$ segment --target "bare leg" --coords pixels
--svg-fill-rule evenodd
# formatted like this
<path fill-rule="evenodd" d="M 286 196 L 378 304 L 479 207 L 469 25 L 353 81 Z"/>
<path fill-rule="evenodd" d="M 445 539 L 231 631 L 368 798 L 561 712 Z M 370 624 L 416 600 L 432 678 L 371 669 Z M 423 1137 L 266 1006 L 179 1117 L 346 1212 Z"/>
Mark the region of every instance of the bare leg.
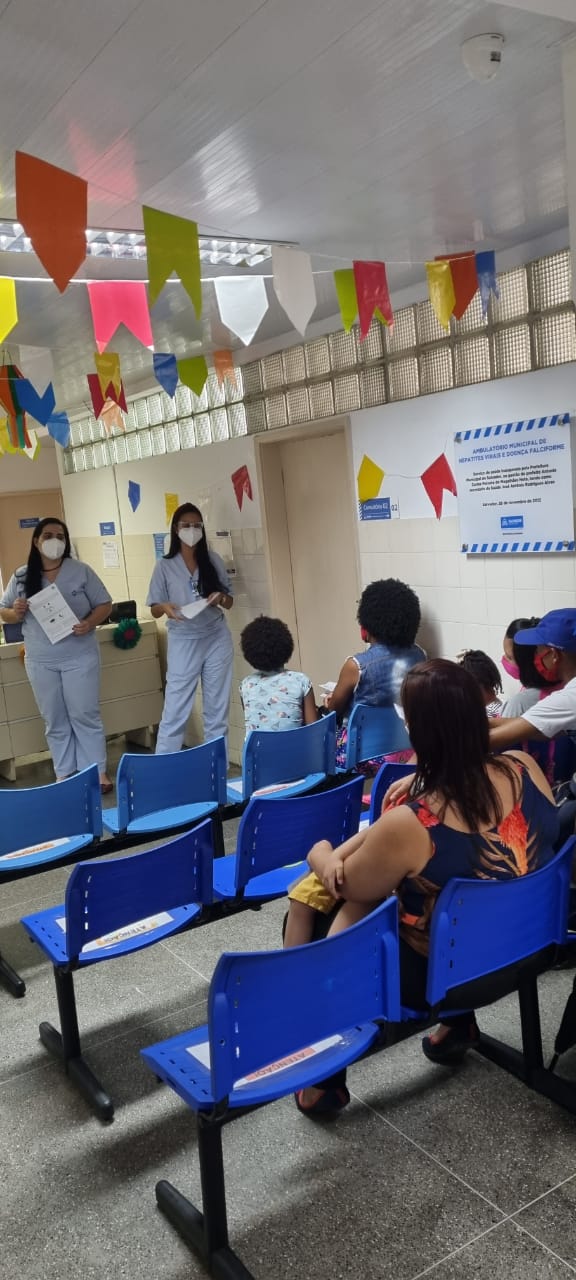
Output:
<path fill-rule="evenodd" d="M 285 948 L 304 945 L 312 941 L 314 928 L 315 909 L 297 900 L 291 899 L 286 924 L 284 943 Z"/>

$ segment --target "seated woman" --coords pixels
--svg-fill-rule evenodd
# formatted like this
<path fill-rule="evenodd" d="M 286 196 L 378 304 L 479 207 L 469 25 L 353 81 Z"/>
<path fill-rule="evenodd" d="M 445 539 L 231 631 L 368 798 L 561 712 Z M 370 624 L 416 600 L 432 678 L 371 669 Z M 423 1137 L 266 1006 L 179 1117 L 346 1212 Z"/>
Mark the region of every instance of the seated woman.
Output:
<path fill-rule="evenodd" d="M 402 1004 L 424 1011 L 430 926 L 437 900 L 444 885 L 453 878 L 505 879 L 530 874 L 553 858 L 559 818 L 548 783 L 536 763 L 522 752 L 490 754 L 489 727 L 480 685 L 463 667 L 440 658 L 424 663 L 407 673 L 402 690 L 402 704 L 418 762 L 408 793 L 399 805 L 386 810 L 377 822 L 336 850 L 324 841 L 313 846 L 308 861 L 327 890 L 345 900 L 327 932 L 334 934 L 358 919 L 359 907 L 367 911 L 395 892 L 400 902 L 400 956 Z M 473 1012 L 450 1017 L 423 1040 L 423 1051 L 432 1062 L 454 1064 L 476 1043 L 479 1033 Z M 343 1072 L 297 1094 L 298 1107 L 309 1114 L 340 1109 L 350 1101 Z"/>
<path fill-rule="evenodd" d="M 359 602 L 357 616 L 361 631 L 361 638 L 369 648 L 346 659 L 333 692 L 326 700 L 326 710 L 335 711 L 341 724 L 337 736 L 337 767 L 345 766 L 347 740 L 347 721 L 354 705 L 359 702 L 374 706 L 389 707 L 399 702 L 402 682 L 407 671 L 425 658 L 426 654 L 415 642 L 421 618 L 419 601 L 413 590 L 401 581 L 391 578 L 372 582 L 364 589 Z M 376 772 L 384 758 L 397 761 L 410 758 L 411 752 L 407 751 L 387 756 L 370 763 L 372 772 Z"/>

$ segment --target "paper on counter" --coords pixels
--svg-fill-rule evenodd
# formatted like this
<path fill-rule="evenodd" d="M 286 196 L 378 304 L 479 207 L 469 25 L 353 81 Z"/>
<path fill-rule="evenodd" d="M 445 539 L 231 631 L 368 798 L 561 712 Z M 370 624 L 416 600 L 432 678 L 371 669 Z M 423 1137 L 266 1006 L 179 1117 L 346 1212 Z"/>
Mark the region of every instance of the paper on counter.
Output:
<path fill-rule="evenodd" d="M 52 644 L 54 644 L 72 634 L 73 628 L 78 624 L 79 620 L 68 605 L 56 584 L 52 583 L 28 599 L 29 610 L 36 620 Z"/>

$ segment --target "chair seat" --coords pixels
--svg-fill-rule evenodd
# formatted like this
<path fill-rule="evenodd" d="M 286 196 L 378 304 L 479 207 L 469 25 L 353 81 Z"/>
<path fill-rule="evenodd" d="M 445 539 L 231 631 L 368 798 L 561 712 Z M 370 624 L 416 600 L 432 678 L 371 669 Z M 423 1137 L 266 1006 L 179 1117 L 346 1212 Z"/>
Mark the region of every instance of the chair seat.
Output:
<path fill-rule="evenodd" d="M 284 799 L 291 796 L 303 794 L 313 789 L 325 780 L 326 775 L 320 772 L 309 774 L 304 778 L 284 783 L 280 782 L 264 787 L 253 792 L 253 796 L 264 796 L 272 798 L 276 795 Z M 245 798 L 243 792 L 243 782 L 242 778 L 227 781 L 227 795 L 228 803 L 237 803 Z"/>
<path fill-rule="evenodd" d="M 306 861 L 303 861 L 276 869 L 255 877 L 244 887 L 244 901 L 263 901 L 285 896 L 291 885 L 301 876 L 308 872 L 309 868 Z M 216 899 L 234 899 L 237 892 L 235 883 L 236 865 L 236 854 L 218 858 L 214 861 L 213 876 L 214 895 Z"/>
<path fill-rule="evenodd" d="M 202 909 L 195 903 L 140 920 L 88 943 L 79 956 L 79 967 L 85 967 L 99 961 L 118 957 L 143 948 L 173 934 L 196 918 Z M 35 941 L 54 965 L 67 964 L 65 904 L 61 904 L 47 910 L 24 917 L 21 922 L 31 938 Z"/>
<path fill-rule="evenodd" d="M 261 1105 L 296 1091 L 333 1074 L 361 1056 L 377 1037 L 379 1030 L 374 1022 L 354 1026 L 294 1053 L 279 1062 L 264 1067 L 237 1081 L 228 1099 L 229 1108 L 239 1108 Z M 170 1085 L 186 1104 L 196 1111 L 208 1110 L 219 1100 L 212 1095 L 208 1027 L 204 1025 L 141 1051 L 143 1057 L 154 1073 Z"/>
<path fill-rule="evenodd" d="M 202 802 L 153 811 L 130 822 L 126 828 L 122 828 L 119 823 L 117 808 L 104 809 L 103 814 L 103 826 L 113 834 L 118 834 L 121 830 L 125 830 L 129 833 L 140 833 L 144 834 L 167 830 L 175 827 L 198 822 L 205 818 L 217 810 L 218 806 L 216 802 Z"/>
<path fill-rule="evenodd" d="M 3 871 L 11 874 L 16 870 L 43 865 L 56 861 L 92 844 L 94 840 L 94 835 L 89 833 L 39 843 L 26 849 L 20 849 L 0 856 L 0 879 Z"/>

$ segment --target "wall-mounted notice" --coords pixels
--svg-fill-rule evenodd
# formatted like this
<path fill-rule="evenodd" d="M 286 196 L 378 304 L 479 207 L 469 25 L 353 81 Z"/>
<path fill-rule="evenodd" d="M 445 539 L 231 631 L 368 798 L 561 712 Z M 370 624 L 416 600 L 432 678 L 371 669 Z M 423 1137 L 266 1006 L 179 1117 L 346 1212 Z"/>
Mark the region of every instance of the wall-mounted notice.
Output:
<path fill-rule="evenodd" d="M 165 553 L 167 539 L 167 535 L 163 532 L 153 534 L 154 548 L 155 559 L 157 560 L 162 559 Z"/>
<path fill-rule="evenodd" d="M 457 433 L 453 439 L 462 553 L 471 554 L 555 552 L 575 551 L 569 413 L 565 413 Z"/>
<path fill-rule="evenodd" d="M 387 497 L 377 497 L 358 502 L 358 508 L 360 521 L 385 520 L 399 518 L 399 505 L 397 500 Z"/>
<path fill-rule="evenodd" d="M 103 537 L 115 535 L 115 522 L 111 521 L 107 522 L 101 522 L 99 526 L 100 530 L 100 536 Z"/>
<path fill-rule="evenodd" d="M 20 518 L 19 523 L 19 527 L 22 529 L 26 529 L 35 527 L 40 521 L 40 517 L 36 516 L 37 517 L 28 517 Z"/>

